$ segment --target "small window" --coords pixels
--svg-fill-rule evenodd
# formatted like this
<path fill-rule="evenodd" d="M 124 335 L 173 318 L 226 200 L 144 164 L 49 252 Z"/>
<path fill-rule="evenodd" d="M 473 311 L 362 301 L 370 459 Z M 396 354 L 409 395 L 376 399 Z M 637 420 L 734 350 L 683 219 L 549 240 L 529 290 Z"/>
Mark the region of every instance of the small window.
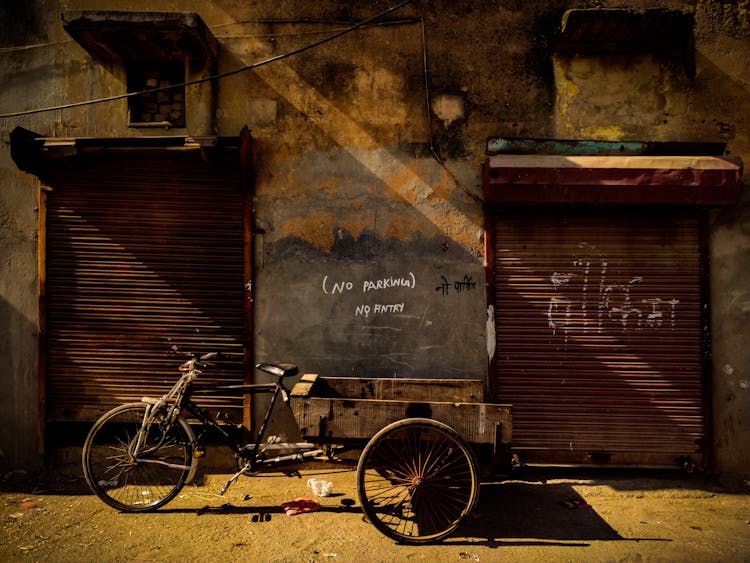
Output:
<path fill-rule="evenodd" d="M 147 92 L 129 98 L 129 127 L 185 127 L 185 90 L 184 85 L 155 92 Z M 185 82 L 185 64 L 180 61 L 170 61 L 168 62 L 132 62 L 127 65 L 128 92 L 138 92 L 167 87 Z"/>

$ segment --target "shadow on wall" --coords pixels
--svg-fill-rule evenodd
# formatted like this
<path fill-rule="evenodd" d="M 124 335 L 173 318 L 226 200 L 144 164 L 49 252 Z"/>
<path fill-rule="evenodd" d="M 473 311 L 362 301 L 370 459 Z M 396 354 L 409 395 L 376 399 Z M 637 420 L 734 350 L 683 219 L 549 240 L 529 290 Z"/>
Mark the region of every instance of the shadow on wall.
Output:
<path fill-rule="evenodd" d="M 291 233 L 309 241 L 317 231 L 326 238 L 335 222 L 356 235 L 372 216 L 371 198 L 381 207 L 407 204 L 410 220 L 404 225 L 389 225 L 401 238 L 409 236 L 409 231 L 421 232 L 429 238 L 434 233 L 451 239 L 479 257 L 481 246 L 476 239 L 482 227 L 481 207 L 477 206 L 478 193 L 462 186 L 446 169 L 434 163 L 427 147 L 429 137 L 427 112 L 413 110 L 424 105 L 424 86 L 420 79 L 410 84 L 404 76 L 422 76 L 421 41 L 415 41 L 408 57 L 396 59 L 379 51 L 362 54 L 357 66 L 330 61 L 316 65 L 306 59 L 291 59 L 258 69 L 246 79 L 260 100 L 276 100 L 275 111 L 261 117 L 261 126 L 256 130 L 259 150 L 258 205 L 259 219 L 266 222 L 264 197 L 267 187 L 277 183 L 276 193 L 284 202 L 274 210 L 275 221 L 284 216 L 286 229 L 299 228 Z M 353 198 L 342 214 L 329 214 L 313 222 L 309 220 L 309 207 L 299 204 L 301 198 L 322 197 L 321 203 L 326 205 L 326 200 L 341 201 L 342 195 Z M 390 31 L 380 29 L 366 37 L 374 46 L 388 39 Z M 231 68 L 249 62 L 227 53 L 222 62 Z M 300 180 L 287 170 L 289 177 L 281 176 L 284 159 L 294 163 Z M 343 166 L 352 174 L 337 176 L 331 172 L 332 164 Z M 231 104 L 227 104 L 225 119 L 228 128 L 231 119 L 237 119 Z M 380 233 L 386 235 L 387 222 L 380 220 Z M 305 154 L 313 155 L 313 162 L 302 163 Z M 322 184 L 318 190 L 310 190 L 310 182 Z M 329 76 L 335 80 L 335 87 L 322 78 Z M 273 142 L 263 143 L 268 134 L 273 135 Z M 274 151 L 265 154 L 264 147 L 274 146 Z M 285 131 L 280 144 L 278 130 Z M 272 167 L 274 180 L 266 176 Z M 318 223 L 325 223 L 327 228 L 318 229 Z M 353 182 L 357 190 L 348 188 Z M 267 126 L 276 123 L 273 131 Z M 331 164 L 331 155 L 338 161 Z"/>
<path fill-rule="evenodd" d="M 4 391 L 0 396 L 0 469 L 19 467 L 33 467 L 40 462 L 37 452 L 37 422 L 36 417 L 38 400 L 37 395 L 36 354 L 28 349 L 29 340 L 28 335 L 33 333 L 34 327 L 16 308 L 0 296 L 0 356 L 3 360 L 3 365 L 0 371 L 0 383 Z"/>
<path fill-rule="evenodd" d="M 46 21 L 45 16 L 30 2 L 9 2 L 0 3 L 0 36 L 8 40 L 3 41 L 3 45 L 20 45 L 48 40 L 44 28 Z"/>
<path fill-rule="evenodd" d="M 746 156 L 739 153 L 740 147 L 747 147 L 750 140 L 746 128 L 739 127 L 733 116 L 746 114 L 750 109 L 750 80 L 741 81 L 727 73 L 720 64 L 739 64 L 735 61 L 724 61 L 719 54 L 699 53 L 697 59 L 699 73 L 693 90 L 694 106 L 705 109 L 701 112 L 692 114 L 690 126 L 695 128 L 696 138 L 716 139 L 729 144 L 727 153 L 737 156 Z M 743 200 L 750 201 L 750 190 L 745 189 Z M 721 92 L 721 96 L 716 96 L 716 92 Z"/>

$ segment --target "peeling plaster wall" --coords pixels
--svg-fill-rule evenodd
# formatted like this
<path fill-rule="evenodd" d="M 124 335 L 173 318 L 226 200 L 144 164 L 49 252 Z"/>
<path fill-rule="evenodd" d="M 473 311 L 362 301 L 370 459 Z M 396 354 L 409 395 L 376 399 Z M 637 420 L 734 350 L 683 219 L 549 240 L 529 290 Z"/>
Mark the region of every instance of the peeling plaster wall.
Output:
<path fill-rule="evenodd" d="M 750 3 L 698 2 L 696 13 L 697 72 L 691 98 L 691 134 L 697 137 L 716 138 L 727 142 L 728 152 L 742 157 L 745 164 L 743 203 L 738 208 L 717 211 L 712 214 L 710 233 L 712 336 L 712 374 L 714 457 L 713 468 L 730 484 L 750 489 L 750 390 L 747 386 L 750 365 L 750 310 L 747 306 L 747 294 L 750 271 L 750 177 L 748 170 L 750 156 L 750 66 L 739 61 L 750 60 Z"/>
<path fill-rule="evenodd" d="M 15 464 L 34 467 L 41 463 L 37 453 L 37 334 L 37 297 L 36 272 L 37 268 L 36 221 L 33 186 L 25 186 L 18 171 L 8 167 L 1 167 L 0 174 L 10 185 L 0 191 L 0 357 L 2 361 L 0 372 L 4 391 L 0 396 L 0 467 Z"/>
<path fill-rule="evenodd" d="M 658 7 L 695 10 L 696 75 L 690 79 L 682 68 L 651 53 L 602 57 L 550 54 L 551 37 L 565 9 L 590 7 L 584 2 L 522 2 L 515 0 L 482 3 L 416 2 L 392 16 L 392 25 L 367 28 L 298 56 L 218 81 L 214 86 L 216 134 L 234 137 L 246 123 L 251 128 L 257 151 L 255 207 L 255 354 L 260 359 L 297 362 L 303 371 L 332 375 L 486 377 L 487 340 L 481 171 L 486 139 L 492 136 L 583 138 L 649 141 L 727 141 L 729 151 L 750 163 L 750 41 L 748 2 L 602 2 L 602 7 Z M 197 11 L 220 42 L 217 72 L 229 71 L 294 49 L 393 5 L 384 1 L 367 3 L 218 0 L 210 3 L 173 0 L 38 0 L 0 8 L 0 46 L 54 43 L 46 47 L 0 53 L 0 112 L 122 94 L 126 77 L 121 66 L 102 67 L 64 33 L 58 16 L 63 9 Z M 50 136 L 110 137 L 205 134 L 205 120 L 175 131 L 131 129 L 126 126 L 127 102 L 117 102 L 0 120 L 0 356 L 11 359 L 0 372 L 1 383 L 11 391 L 0 402 L 0 464 L 29 465 L 39 446 L 34 442 L 37 408 L 36 180 L 17 171 L 9 156 L 8 133 L 17 125 Z M 747 287 L 747 206 L 712 214 L 711 231 L 715 470 L 750 479 L 749 400 L 745 387 L 749 330 L 742 296 Z"/>
<path fill-rule="evenodd" d="M 304 357 L 305 369 L 333 375 L 451 377 L 483 377 L 485 357 L 481 348 L 473 344 L 484 338 L 484 273 L 481 260 L 482 215 L 460 198 L 454 202 L 455 184 L 431 156 L 413 156 L 403 153 L 397 161 L 389 150 L 357 151 L 343 150 L 305 155 L 284 175 L 278 193 L 258 191 L 258 225 L 262 231 L 256 238 L 257 291 L 264 299 L 256 305 L 258 332 L 255 352 L 261 357 Z M 326 167 L 321 190 L 296 194 L 293 188 L 323 161 Z"/>
<path fill-rule="evenodd" d="M 368 30 L 321 49 L 320 55 L 285 60 L 244 77 L 259 100 L 277 100 L 273 108 L 265 101 L 274 117 L 253 128 L 257 150 L 256 226 L 256 356 L 260 358 L 291 358 L 306 371 L 332 375 L 407 377 L 484 377 L 486 360 L 484 350 L 471 344 L 484 339 L 484 274 L 482 262 L 483 213 L 473 185 L 469 193 L 427 149 L 429 119 L 425 99 L 422 35 L 419 22 Z M 219 123 L 222 130 L 238 129 L 248 114 L 223 113 Z M 299 40 L 282 38 L 296 26 L 278 28 L 282 36 L 274 47 L 283 52 L 299 46 Z M 261 41 L 250 56 L 237 53 L 242 64 L 253 60 L 271 49 Z M 229 83 L 220 89 L 220 107 L 232 107 L 227 103 Z M 342 59 L 336 53 L 355 53 Z"/>
<path fill-rule="evenodd" d="M 730 483 L 747 489 L 750 478 L 750 417 L 750 355 L 750 296 L 748 279 L 750 271 L 750 207 L 746 205 L 738 209 L 715 214 L 711 234 L 712 358 L 713 451 L 715 456 L 713 467 Z"/>
<path fill-rule="evenodd" d="M 38 434 L 38 349 L 37 216 L 36 212 L 38 182 L 32 177 L 19 171 L 10 157 L 9 134 L 20 121 L 0 118 L 0 359 L 0 381 L 3 391 L 0 395 L 0 469 L 12 467 L 36 468 L 42 464 Z M 21 104 L 40 107 L 56 103 L 59 99 L 53 85 L 60 75 L 55 72 L 54 50 L 34 49 L 26 51 L 0 53 L 0 111 L 15 109 Z M 61 31 L 52 31 L 54 18 L 47 15 L 47 5 L 42 2 L 35 6 L 30 3 L 16 3 L 11 7 L 6 3 L 0 4 L 0 46 L 36 44 L 55 40 Z M 34 115 L 21 121 L 27 128 L 49 131 L 54 129 L 52 115 Z"/>
<path fill-rule="evenodd" d="M 750 441 L 750 336 L 747 329 L 750 324 L 750 284 L 747 279 L 750 272 L 750 209 L 745 208 L 720 212 L 713 217 L 711 233 L 711 264 L 712 282 L 711 303 L 712 311 L 713 385 L 714 465 L 728 475 L 730 479 L 740 478 L 747 481 L 750 464 L 750 450 L 747 446 Z"/>
<path fill-rule="evenodd" d="M 686 92 L 689 84 L 682 68 L 674 68 L 651 54 L 598 56 L 584 55 L 554 56 L 555 82 L 557 95 L 556 136 L 560 138 L 590 138 L 608 140 L 647 139 L 651 141 L 673 140 L 676 132 L 684 131 L 690 118 L 690 109 Z"/>

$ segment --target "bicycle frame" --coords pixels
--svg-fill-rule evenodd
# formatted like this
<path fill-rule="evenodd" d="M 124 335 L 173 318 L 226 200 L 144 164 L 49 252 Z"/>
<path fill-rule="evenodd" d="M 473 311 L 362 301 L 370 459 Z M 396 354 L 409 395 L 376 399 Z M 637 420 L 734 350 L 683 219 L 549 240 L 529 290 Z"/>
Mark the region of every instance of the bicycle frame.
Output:
<path fill-rule="evenodd" d="M 196 357 L 180 366 L 184 374 L 167 393 L 158 399 L 143 397 L 142 401 L 152 404 L 145 414 L 141 429 L 145 430 L 154 420 L 152 415 L 157 412 L 166 412 L 163 436 L 167 435 L 166 431 L 174 424 L 184 425 L 191 441 L 190 446 L 194 453 L 198 451 L 198 440 L 205 434 L 205 430 L 211 429 L 216 432 L 224 443 L 232 449 L 238 462 L 239 469 L 222 488 L 222 495 L 240 475 L 253 472 L 260 466 L 287 461 L 301 461 L 306 457 L 315 456 L 322 452 L 314 443 L 278 443 L 272 445 L 296 452 L 269 458 L 262 457 L 269 447 L 262 446 L 274 408 L 280 395 L 286 405 L 289 400 L 289 393 L 284 385 L 281 377 L 274 383 L 228 385 L 194 384 L 206 364 L 199 362 Z M 227 392 L 240 395 L 271 394 L 271 399 L 254 442 L 245 444 L 235 439 L 217 421 L 212 418 L 208 410 L 195 403 L 192 399 L 194 392 L 203 395 L 225 395 Z M 131 459 L 143 463 L 151 463 L 164 464 L 174 468 L 191 470 L 189 481 L 196 470 L 196 458 L 202 456 L 194 455 L 193 463 L 190 468 L 168 464 L 160 460 L 138 455 L 142 438 L 145 434 L 141 432 L 135 443 L 130 446 Z M 184 412 L 198 420 L 204 430 L 197 439 L 184 416 Z M 162 444 L 161 442 L 150 450 L 157 451 Z"/>
<path fill-rule="evenodd" d="M 273 409 L 280 395 L 283 397 L 284 402 L 288 403 L 288 392 L 281 382 L 276 383 L 218 386 L 194 386 L 190 392 L 185 394 L 185 399 L 181 407 L 198 420 L 204 427 L 212 429 L 219 434 L 224 442 L 239 456 L 243 456 L 250 452 L 254 453 L 250 458 L 250 471 L 255 470 L 257 466 L 262 464 L 256 455 L 260 450 L 260 446 L 264 439 L 272 414 Z M 271 400 L 268 406 L 254 443 L 250 444 L 242 444 L 222 428 L 220 424 L 214 420 L 206 409 L 196 404 L 192 399 L 193 392 L 197 392 L 203 395 L 226 394 L 227 391 L 244 395 L 271 394 Z"/>

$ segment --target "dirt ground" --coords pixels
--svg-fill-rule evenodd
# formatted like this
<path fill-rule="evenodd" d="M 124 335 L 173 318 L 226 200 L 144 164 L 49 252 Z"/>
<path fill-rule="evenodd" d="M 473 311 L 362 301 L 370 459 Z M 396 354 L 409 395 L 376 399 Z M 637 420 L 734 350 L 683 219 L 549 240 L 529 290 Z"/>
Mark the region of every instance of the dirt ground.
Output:
<path fill-rule="evenodd" d="M 669 472 L 609 470 L 605 471 L 524 468 L 510 476 L 484 479 L 477 511 L 454 535 L 436 546 L 401 546 L 377 532 L 364 518 L 357 501 L 354 466 L 349 461 L 306 466 L 296 477 L 276 472 L 239 480 L 223 497 L 217 494 L 228 475 L 204 472 L 174 501 L 154 514 L 122 514 L 108 507 L 88 492 L 81 476 L 60 471 L 35 476 L 13 473 L 0 480 L 0 561 L 174 561 L 353 562 L 430 561 L 681 561 L 750 562 L 750 497 L 746 494 L 729 494 L 706 476 Z M 318 499 L 322 510 L 288 517 L 280 504 L 312 494 L 306 483 L 312 477 L 334 482 L 333 495 Z M 569 501 L 584 501 L 588 508 L 569 508 Z"/>

